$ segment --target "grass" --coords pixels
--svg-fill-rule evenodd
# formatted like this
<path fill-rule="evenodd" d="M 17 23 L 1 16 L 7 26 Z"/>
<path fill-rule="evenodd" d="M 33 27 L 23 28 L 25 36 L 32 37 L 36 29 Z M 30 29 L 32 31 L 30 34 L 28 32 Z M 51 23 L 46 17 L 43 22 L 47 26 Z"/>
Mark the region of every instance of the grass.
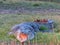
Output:
<path fill-rule="evenodd" d="M 35 2 L 31 1 L 33 2 L 26 1 L 28 2 L 24 1 L 25 2 L 21 1 L 23 2 L 13 3 L 0 3 L 0 8 L 3 9 L 11 9 L 15 10 L 20 7 L 22 7 L 30 9 L 40 8 L 43 9 L 60 9 L 60 4 L 56 3 L 48 2 L 40 2 L 42 1 L 38 2 L 38 1 Z"/>
<path fill-rule="evenodd" d="M 53 13 L 48 12 L 47 14 L 28 14 L 28 15 L 25 15 L 25 14 L 20 14 L 19 16 L 18 14 L 0 14 L 0 40 L 3 40 L 4 41 L 5 40 L 6 41 L 12 40 L 16 38 L 13 38 L 13 36 L 10 37 L 8 34 L 8 33 L 13 25 L 18 24 L 23 22 L 26 22 L 26 21 L 32 21 L 36 19 L 44 19 L 45 18 L 45 19 L 53 19 L 57 23 L 57 27 L 54 30 L 60 30 L 60 15 L 57 14 L 58 14 L 53 12 Z M 60 33 L 42 33 L 41 32 L 37 34 L 37 37 L 38 39 L 37 39 L 37 42 L 41 43 L 40 42 L 49 43 L 49 42 L 55 42 L 56 43 L 60 41 Z M 28 7 L 30 7 L 30 8 L 37 8 L 33 6 L 36 3 L 39 4 L 40 7 L 42 7 L 46 9 L 46 8 L 49 8 L 51 6 L 56 9 L 57 8 L 57 9 L 60 9 L 60 5 L 55 3 L 48 3 L 48 2 L 46 3 L 46 2 L 44 3 L 44 2 L 40 2 L 38 3 L 38 2 L 35 2 L 35 3 L 32 2 L 27 2 L 26 4 L 24 3 L 23 6 L 26 6 L 26 4 L 27 4 Z M 34 40 L 36 41 L 36 36 Z M 24 4 L 25 4 L 25 5 Z M 29 5 L 30 4 L 30 5 Z M 18 6 L 19 6 L 19 5 Z M 29 6 L 28 5 L 29 5 Z"/>
<path fill-rule="evenodd" d="M 60 24 L 60 23 L 59 22 L 60 18 L 59 17 L 59 15 L 53 15 L 51 18 L 51 14 L 49 15 L 45 15 L 43 16 L 42 14 L 38 15 L 25 15 L 21 14 L 23 15 L 11 14 L 3 14 L 5 15 L 0 15 L 0 40 L 5 40 L 6 41 L 14 39 L 12 35 L 11 38 L 8 34 L 8 32 L 9 32 L 11 27 L 16 24 L 17 24 L 28 21 L 32 21 L 36 19 L 42 19 L 40 18 L 44 19 L 42 18 L 49 19 L 47 18 L 52 19 L 55 21 L 56 21 L 56 23 Z M 40 35 L 37 40 L 39 42 L 46 42 L 44 41 L 48 42 L 49 40 L 53 40 L 50 38 L 54 38 L 54 36 L 55 34 L 57 38 L 58 36 L 59 41 L 60 39 L 60 35 L 57 35 L 58 34 L 60 33 L 54 33 L 56 34 L 51 33 L 52 34 L 46 33 L 38 33 L 38 35 Z M 60 25 L 59 25 L 58 29 L 60 26 Z M 59 20 L 57 19 L 59 18 Z M 56 28 L 56 30 L 57 30 L 57 29 Z M 49 35 L 50 35 L 50 36 L 49 37 Z M 36 38 L 35 37 L 35 39 L 36 39 Z"/>
<path fill-rule="evenodd" d="M 0 0 L 1 1 L 5 3 L 14 3 L 24 1 L 30 1 L 28 0 Z M 45 1 L 50 2 L 48 1 L 53 2 L 59 3 L 60 1 L 60 0 L 41 0 L 39 1 L 43 1 L 47 2 Z M 31 1 L 32 1 L 33 0 L 31 0 Z"/>

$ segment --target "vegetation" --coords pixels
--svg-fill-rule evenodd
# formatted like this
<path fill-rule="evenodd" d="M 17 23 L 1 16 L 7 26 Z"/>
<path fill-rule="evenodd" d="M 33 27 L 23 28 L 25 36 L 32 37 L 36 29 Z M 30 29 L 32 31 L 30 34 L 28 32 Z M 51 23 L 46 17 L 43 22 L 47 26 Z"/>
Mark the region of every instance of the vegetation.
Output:
<path fill-rule="evenodd" d="M 53 31 L 60 30 L 60 15 L 58 15 L 60 13 L 59 11 L 57 15 L 57 12 L 56 13 L 54 12 L 50 13 L 49 11 L 47 14 L 27 14 L 29 15 L 25 14 L 18 14 L 20 15 L 16 14 L 0 14 L 0 40 L 7 41 L 15 39 L 15 37 L 13 36 L 9 36 L 8 33 L 13 25 L 17 24 L 28 21 L 28 22 L 31 21 L 35 20 L 36 19 L 45 19 L 43 18 L 48 19 L 53 19 L 57 24 L 56 28 L 53 29 L 55 30 Z M 49 8 L 56 9 L 60 9 L 60 4 L 47 2 L 33 2 L 35 3 L 31 2 L 23 3 L 25 2 L 21 3 L 17 3 L 13 4 L 15 3 L 10 4 L 6 4 L 5 2 L 5 4 L 1 3 L 0 8 L 2 9 L 16 9 L 16 6 L 17 8 L 20 4 L 21 7 L 25 7 L 30 8 L 30 9 L 39 7 L 43 9 L 51 9 Z M 44 33 L 39 32 L 37 35 L 38 39 L 37 37 L 37 41 L 40 43 L 41 42 L 45 43 L 49 43 L 50 41 L 53 42 L 57 43 L 60 42 L 60 33 Z M 36 36 L 34 40 L 36 41 Z M 57 31 L 59 32 L 60 32 L 60 31 Z M 34 5 L 36 6 L 33 6 Z M 8 8 L 6 8 L 6 7 L 7 7 Z M 59 20 L 58 21 L 58 19 L 59 19 Z M 33 40 L 32 39 L 32 41 L 33 41 Z"/>
<path fill-rule="evenodd" d="M 31 14 L 31 15 L 23 15 L 22 13 L 21 15 L 17 15 L 17 14 L 4 14 L 4 15 L 0 15 L 0 40 L 5 40 L 5 41 L 11 40 L 16 38 L 13 38 L 13 36 L 9 36 L 8 33 L 10 31 L 10 29 L 13 25 L 18 24 L 23 22 L 26 22 L 26 21 L 33 21 L 35 17 L 35 19 L 38 19 L 38 16 L 40 20 L 41 18 L 47 18 L 48 19 L 49 18 L 49 19 L 53 19 L 54 21 L 56 21 L 57 24 L 60 24 L 60 22 L 59 22 L 58 17 L 60 20 L 59 15 L 51 15 L 51 13 L 49 15 L 45 15 L 43 16 L 41 13 L 40 15 L 34 15 L 34 14 Z M 41 33 L 39 34 L 40 36 L 38 37 L 38 41 L 42 41 L 43 42 L 44 40 L 43 39 L 48 40 L 48 38 L 46 37 L 46 39 L 44 37 L 45 34 L 47 34 L 47 36 L 49 37 L 49 34 L 48 33 Z M 59 33 L 55 33 L 54 35 L 56 35 L 56 37 L 58 36 L 59 39 L 60 39 L 59 37 Z M 58 25 L 58 27 L 55 29 L 54 30 L 57 30 L 60 27 L 60 25 Z M 42 36 L 43 39 L 40 38 Z M 50 35 L 52 35 L 53 36 L 52 33 Z M 51 16 L 53 17 L 51 18 Z M 42 34 L 41 36 L 40 34 Z M 51 37 L 52 39 L 53 37 Z M 33 17 L 33 18 L 32 17 Z M 39 40 L 40 39 L 40 40 Z"/>
<path fill-rule="evenodd" d="M 60 4 L 48 2 L 25 2 L 13 3 L 5 3 L 1 1 L 0 4 L 0 9 L 9 9 L 16 10 L 23 7 L 26 8 L 33 9 L 34 7 L 34 9 L 38 8 L 43 9 L 60 9 Z"/>
<path fill-rule="evenodd" d="M 48 28 L 44 26 L 42 26 L 41 25 L 40 30 L 48 30 Z"/>
<path fill-rule="evenodd" d="M 33 6 L 39 6 L 39 4 L 33 4 Z"/>
<path fill-rule="evenodd" d="M 3 2 L 14 3 L 22 1 L 43 1 L 54 2 L 59 3 L 60 1 L 60 0 L 0 0 L 1 1 Z"/>

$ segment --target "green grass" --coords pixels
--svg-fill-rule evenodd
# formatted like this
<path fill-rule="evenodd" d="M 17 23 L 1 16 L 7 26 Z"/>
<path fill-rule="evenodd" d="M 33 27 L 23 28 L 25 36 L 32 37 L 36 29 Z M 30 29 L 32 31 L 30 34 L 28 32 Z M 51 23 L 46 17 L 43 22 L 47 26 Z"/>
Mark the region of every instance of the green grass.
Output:
<path fill-rule="evenodd" d="M 5 3 L 14 3 L 24 1 L 30 1 L 28 0 L 0 0 L 1 1 Z M 59 3 L 60 1 L 60 0 L 51 0 L 53 1 L 49 0 L 40 0 L 43 1 L 47 2 L 45 1 L 50 2 L 54 2 Z M 31 0 L 31 1 L 32 1 L 33 0 Z"/>
<path fill-rule="evenodd" d="M 38 8 L 40 7 L 42 9 L 60 9 L 60 4 L 56 3 L 48 2 L 43 2 L 39 1 L 41 2 L 36 1 L 38 2 L 35 2 L 31 1 L 33 2 L 27 1 L 21 1 L 23 2 L 13 3 L 0 3 L 0 8 L 5 9 L 13 9 L 14 10 L 18 7 L 22 7 L 20 6 L 31 9 Z"/>
<path fill-rule="evenodd" d="M 32 21 L 36 19 L 41 19 L 42 18 L 42 19 L 45 18 L 45 19 L 48 19 L 49 18 L 49 19 L 52 19 L 57 22 L 56 23 L 60 24 L 60 21 L 59 20 L 60 20 L 59 16 L 58 15 L 53 15 L 53 16 L 50 14 L 49 15 L 44 15 L 44 16 L 41 13 L 40 15 L 33 15 L 32 13 L 31 15 L 24 15 L 22 14 L 22 15 L 17 15 L 17 14 L 4 14 L 4 15 L 0 15 L 0 40 L 5 40 L 5 41 L 8 41 L 8 40 L 13 40 L 13 39 L 16 39 L 13 36 L 9 36 L 8 33 L 13 25 L 18 24 L 23 22 L 26 22 L 26 21 Z M 54 38 L 54 35 L 56 35 L 56 37 L 58 37 L 57 39 L 60 40 L 60 35 L 57 35 L 57 34 L 59 34 L 59 33 L 56 33 L 54 34 L 54 33 L 49 34 L 49 33 L 38 33 L 39 36 L 38 36 L 38 39 L 37 40 L 38 42 L 48 42 L 48 41 L 51 41 Z M 58 26 L 59 29 L 60 25 Z M 57 29 L 55 29 L 56 31 Z M 59 20 L 58 19 L 59 18 Z M 36 40 L 36 38 L 35 39 Z M 51 16 L 52 16 L 52 17 Z M 55 39 L 56 39 L 56 38 Z"/>
<path fill-rule="evenodd" d="M 23 14 L 17 15 L 19 14 L 0 14 L 0 40 L 4 40 L 7 41 L 15 39 L 15 37 L 11 36 L 8 35 L 8 33 L 13 25 L 17 24 L 28 21 L 32 21 L 36 19 L 45 19 L 43 18 L 48 19 L 52 19 L 57 23 L 57 27 L 53 30 L 60 30 L 60 14 L 59 16 L 57 12 L 55 13 L 56 12 L 51 13 L 49 12 L 46 14 L 29 14 L 27 15 Z M 38 33 L 37 37 L 38 36 L 37 42 L 43 42 L 46 43 L 44 42 L 49 43 L 51 41 L 57 43 L 59 40 L 60 42 L 60 34 L 58 33 Z M 44 8 L 47 9 L 51 6 L 55 9 L 60 9 L 60 4 L 53 3 L 47 2 L 33 2 L 35 3 L 31 2 L 26 2 L 28 3 L 23 3 L 25 4 L 21 3 L 23 7 L 24 5 L 26 7 L 27 6 L 32 9 L 32 8 L 36 8 L 37 6 L 36 7 L 32 5 L 36 4 L 40 4 L 39 5 L 38 7 L 42 7 L 43 10 Z M 19 3 L 18 3 L 14 5 L 18 6 L 17 5 L 19 6 Z M 36 36 L 34 40 L 36 41 Z M 13 5 L 12 4 L 12 6 L 13 6 Z"/>

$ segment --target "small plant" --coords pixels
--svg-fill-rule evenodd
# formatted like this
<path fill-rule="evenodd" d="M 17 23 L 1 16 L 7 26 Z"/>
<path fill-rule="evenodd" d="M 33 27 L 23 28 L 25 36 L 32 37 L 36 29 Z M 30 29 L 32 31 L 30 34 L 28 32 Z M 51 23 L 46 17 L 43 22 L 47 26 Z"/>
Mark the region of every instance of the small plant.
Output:
<path fill-rule="evenodd" d="M 39 30 L 43 31 L 44 30 L 48 30 L 48 28 L 44 26 L 41 26 Z"/>
<path fill-rule="evenodd" d="M 60 29 L 59 28 L 54 30 L 56 33 L 60 33 Z"/>
<path fill-rule="evenodd" d="M 7 0 L 2 0 L 5 1 Z"/>
<path fill-rule="evenodd" d="M 0 5 L 1 4 L 4 2 L 0 1 Z"/>
<path fill-rule="evenodd" d="M 33 6 L 39 6 L 39 4 L 33 4 Z"/>

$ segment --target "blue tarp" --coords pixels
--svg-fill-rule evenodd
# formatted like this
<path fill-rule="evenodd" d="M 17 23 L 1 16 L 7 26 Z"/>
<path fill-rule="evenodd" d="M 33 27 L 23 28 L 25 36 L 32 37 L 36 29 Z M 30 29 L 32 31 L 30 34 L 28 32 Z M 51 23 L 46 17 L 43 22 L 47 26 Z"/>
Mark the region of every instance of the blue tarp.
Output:
<path fill-rule="evenodd" d="M 19 30 L 24 33 L 28 35 L 28 40 L 33 39 L 36 33 L 40 31 L 43 32 L 51 32 L 50 28 L 52 28 L 53 22 L 53 20 L 48 20 L 48 22 L 43 24 L 44 23 L 34 22 L 26 22 L 18 24 L 12 27 L 11 30 L 13 33 Z M 41 27 L 42 25 L 48 28 L 48 30 L 38 30 L 40 29 L 40 25 Z"/>

